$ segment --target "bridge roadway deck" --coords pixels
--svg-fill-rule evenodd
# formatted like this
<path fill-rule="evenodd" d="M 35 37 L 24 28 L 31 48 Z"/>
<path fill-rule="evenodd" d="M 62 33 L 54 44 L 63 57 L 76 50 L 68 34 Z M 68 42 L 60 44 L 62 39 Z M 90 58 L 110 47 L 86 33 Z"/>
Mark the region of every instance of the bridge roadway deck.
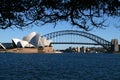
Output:
<path fill-rule="evenodd" d="M 100 44 L 94 43 L 89 43 L 77 42 L 53 42 L 50 44 L 79 44 L 83 45 L 81 44 L 88 45 L 100 45 Z M 108 45 L 106 44 L 102 44 L 103 45 Z"/>

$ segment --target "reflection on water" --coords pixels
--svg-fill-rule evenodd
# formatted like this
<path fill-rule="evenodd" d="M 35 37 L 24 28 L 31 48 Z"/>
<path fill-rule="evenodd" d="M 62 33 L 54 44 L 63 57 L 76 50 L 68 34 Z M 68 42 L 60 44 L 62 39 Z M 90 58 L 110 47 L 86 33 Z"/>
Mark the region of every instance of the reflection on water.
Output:
<path fill-rule="evenodd" d="M 68 54 L 70 53 L 66 54 L 20 54 L 4 53 L 0 53 L 0 80 L 120 80 L 120 54 Z"/>

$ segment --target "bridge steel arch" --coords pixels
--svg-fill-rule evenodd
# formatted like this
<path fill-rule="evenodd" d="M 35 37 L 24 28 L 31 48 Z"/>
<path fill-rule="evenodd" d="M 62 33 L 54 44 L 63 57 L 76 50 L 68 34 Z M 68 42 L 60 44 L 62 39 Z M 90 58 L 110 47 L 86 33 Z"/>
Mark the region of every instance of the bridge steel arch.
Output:
<path fill-rule="evenodd" d="M 81 31 L 73 30 L 62 30 L 64 31 L 60 31 L 49 33 L 45 35 L 41 36 L 42 37 L 46 37 L 47 39 L 51 39 L 58 36 L 67 35 L 79 35 L 90 39 L 95 42 L 99 45 L 103 46 L 107 51 L 110 51 L 111 49 L 111 42 L 108 41 L 96 35 L 89 33 Z"/>

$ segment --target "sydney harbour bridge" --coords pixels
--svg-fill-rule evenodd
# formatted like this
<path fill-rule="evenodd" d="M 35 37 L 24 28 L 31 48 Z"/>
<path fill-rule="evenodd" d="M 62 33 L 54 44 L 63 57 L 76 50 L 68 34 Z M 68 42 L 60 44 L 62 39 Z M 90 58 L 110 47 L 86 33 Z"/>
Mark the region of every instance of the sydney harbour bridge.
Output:
<path fill-rule="evenodd" d="M 51 45 L 52 44 L 75 44 L 90 45 L 100 45 L 101 46 L 108 51 L 111 51 L 112 49 L 112 43 L 111 42 L 104 39 L 96 35 L 82 31 L 72 30 L 62 30 L 64 31 L 60 31 L 49 33 L 45 35 L 41 36 L 42 37 L 46 37 L 47 39 L 51 39 L 52 41 Z M 82 39 L 81 37 L 83 37 L 90 40 L 91 41 L 87 41 L 86 43 L 86 40 L 82 40 L 84 41 L 82 42 L 81 43 Z"/>

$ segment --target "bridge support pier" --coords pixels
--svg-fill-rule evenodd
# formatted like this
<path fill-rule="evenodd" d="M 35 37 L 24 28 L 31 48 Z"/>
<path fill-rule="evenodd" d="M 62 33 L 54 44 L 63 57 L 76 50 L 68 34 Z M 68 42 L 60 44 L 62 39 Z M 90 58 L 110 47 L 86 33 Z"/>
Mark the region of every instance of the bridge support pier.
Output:
<path fill-rule="evenodd" d="M 119 48 L 118 41 L 117 39 L 112 39 L 111 42 L 112 47 L 111 45 L 111 51 L 117 53 L 115 52 L 119 52 Z"/>

